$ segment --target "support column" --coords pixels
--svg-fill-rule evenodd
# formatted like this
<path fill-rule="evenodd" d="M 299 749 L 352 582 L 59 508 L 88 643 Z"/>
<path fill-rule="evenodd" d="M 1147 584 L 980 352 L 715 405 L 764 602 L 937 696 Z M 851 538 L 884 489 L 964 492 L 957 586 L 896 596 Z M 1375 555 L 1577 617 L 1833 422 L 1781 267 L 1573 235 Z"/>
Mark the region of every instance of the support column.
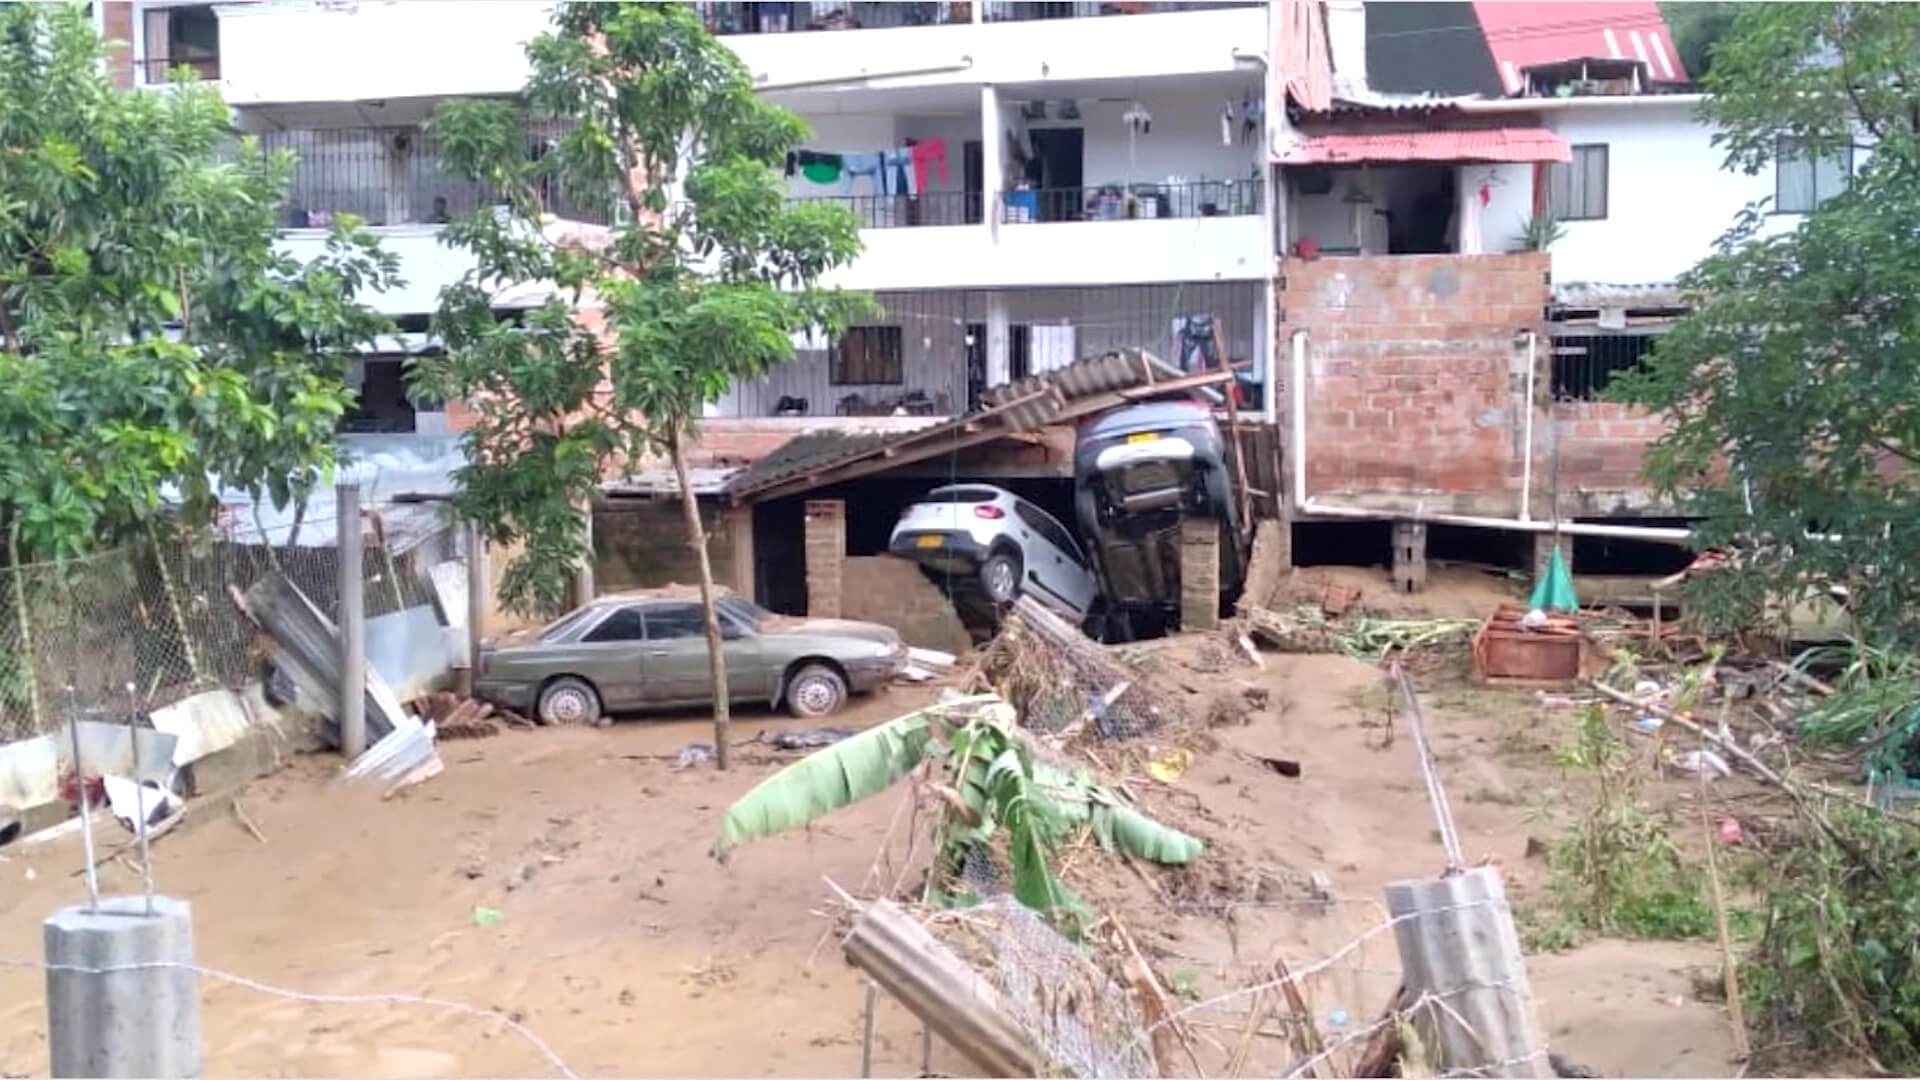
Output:
<path fill-rule="evenodd" d="M 1220 560 L 1219 521 L 1211 517 L 1184 517 L 1180 524 L 1181 588 L 1181 628 L 1186 631 L 1211 630 L 1219 625 L 1220 581 Z"/>
<path fill-rule="evenodd" d="M 1574 571 L 1573 552 L 1573 537 L 1562 534 L 1557 539 L 1552 533 L 1538 533 L 1533 535 L 1532 577 L 1534 581 L 1540 580 L 1546 573 L 1552 553 L 1557 545 L 1570 574 Z"/>
<path fill-rule="evenodd" d="M 750 600 L 758 600 L 756 578 L 752 504 L 728 507 L 723 514 L 723 527 L 731 543 L 731 587 L 739 595 Z"/>
<path fill-rule="evenodd" d="M 982 144 L 982 204 L 981 224 L 987 229 L 990 243 L 997 237 L 999 221 L 999 199 L 1004 180 L 1004 139 L 1001 132 L 1002 120 L 997 88 L 990 84 L 981 86 L 980 103 L 980 124 Z M 983 4 L 982 0 L 974 0 L 974 17 L 978 20 Z"/>
<path fill-rule="evenodd" d="M 807 578 L 808 615 L 814 617 L 837 618 L 841 613 L 842 582 L 845 553 L 845 503 L 841 500 L 808 500 L 805 505 L 805 562 Z"/>
<path fill-rule="evenodd" d="M 365 700 L 366 676 L 363 541 L 359 480 L 344 476 L 337 484 L 337 509 L 338 567 L 337 578 L 339 621 L 340 683 L 337 713 L 342 755 L 351 763 L 366 750 Z"/>
<path fill-rule="evenodd" d="M 583 542 L 585 549 L 584 562 L 576 569 L 574 583 L 576 603 L 582 605 L 589 603 L 597 596 L 595 572 L 597 559 L 594 537 L 594 508 L 590 497 L 582 513 Z"/>
<path fill-rule="evenodd" d="M 1004 385 L 1011 381 L 1010 356 L 1010 333 L 1008 303 L 1005 294 L 1001 292 L 988 293 L 986 331 L 987 335 L 986 350 L 987 384 L 989 388 Z"/>
<path fill-rule="evenodd" d="M 469 680 L 477 681 L 480 675 L 482 645 L 485 635 L 486 618 L 491 591 L 485 535 L 477 524 L 467 523 L 466 530 L 467 603 L 466 607 Z"/>
<path fill-rule="evenodd" d="M 1389 883 L 1386 894 L 1409 1001 L 1435 1000 L 1413 1006 L 1412 1016 L 1440 1074 L 1509 1077 L 1543 1077 L 1551 1075 L 1519 940 L 1498 870 L 1482 866 L 1446 879 Z"/>
<path fill-rule="evenodd" d="M 415 154 L 419 152 L 417 144 L 420 134 L 417 130 L 398 130 L 386 129 L 378 132 L 378 136 L 386 143 L 383 148 L 386 176 L 384 203 L 385 224 L 390 226 L 413 223 L 414 215 L 411 203 L 412 189 L 411 165 Z"/>
<path fill-rule="evenodd" d="M 58 910 L 43 925 L 50 1072 L 53 1077 L 128 1077 L 191 1078 L 203 1075 L 198 978 L 193 966 L 191 907 L 185 900 L 162 896 L 152 897 L 153 913 L 146 914 L 146 897 L 128 896 L 102 899 L 95 911 L 81 905 Z"/>
<path fill-rule="evenodd" d="M 1392 540 L 1392 578 L 1396 592 L 1408 595 L 1424 590 L 1427 578 L 1426 552 L 1427 538 L 1427 525 L 1422 522 L 1397 522 L 1393 525 Z"/>

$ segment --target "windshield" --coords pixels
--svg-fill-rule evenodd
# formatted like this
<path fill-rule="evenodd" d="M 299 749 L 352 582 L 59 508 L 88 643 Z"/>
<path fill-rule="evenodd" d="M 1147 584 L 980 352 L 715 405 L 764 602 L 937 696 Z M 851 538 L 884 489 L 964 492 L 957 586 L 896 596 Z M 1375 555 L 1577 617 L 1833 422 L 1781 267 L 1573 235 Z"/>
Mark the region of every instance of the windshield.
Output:
<path fill-rule="evenodd" d="M 748 627 L 757 630 L 761 628 L 765 622 L 773 617 L 770 613 L 752 601 L 738 596 L 727 596 L 719 599 L 715 604 L 718 609 L 736 619 Z"/>
<path fill-rule="evenodd" d="M 594 609 L 590 606 L 584 606 L 562 616 L 542 629 L 539 634 L 539 639 L 545 642 L 552 642 L 557 640 L 579 624 L 587 614 Z"/>

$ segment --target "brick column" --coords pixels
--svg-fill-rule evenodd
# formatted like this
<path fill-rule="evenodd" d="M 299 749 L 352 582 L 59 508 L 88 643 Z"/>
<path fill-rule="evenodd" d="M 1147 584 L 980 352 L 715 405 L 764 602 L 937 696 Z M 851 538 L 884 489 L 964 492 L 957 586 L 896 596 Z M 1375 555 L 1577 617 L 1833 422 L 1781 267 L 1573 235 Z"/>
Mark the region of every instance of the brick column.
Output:
<path fill-rule="evenodd" d="M 1427 525 L 1421 522 L 1395 522 L 1392 532 L 1392 578 L 1396 592 L 1410 594 L 1422 591 L 1426 583 L 1427 573 L 1426 559 Z"/>
<path fill-rule="evenodd" d="M 1219 621 L 1219 584 L 1220 550 L 1218 521 L 1210 517 L 1184 517 L 1180 525 L 1181 585 L 1180 613 L 1182 629 L 1189 631 L 1215 629 Z"/>
<path fill-rule="evenodd" d="M 843 500 L 808 500 L 805 505 L 805 526 L 804 537 L 808 600 L 808 616 L 838 618 L 841 612 L 842 576 L 845 553 L 845 508 Z"/>

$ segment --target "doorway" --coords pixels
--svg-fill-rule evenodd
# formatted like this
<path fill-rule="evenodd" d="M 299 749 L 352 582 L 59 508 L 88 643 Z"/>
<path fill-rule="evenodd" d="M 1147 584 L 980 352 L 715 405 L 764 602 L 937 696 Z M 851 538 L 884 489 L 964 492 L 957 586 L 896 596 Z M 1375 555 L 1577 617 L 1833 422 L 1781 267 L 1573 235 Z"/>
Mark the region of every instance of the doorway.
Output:
<path fill-rule="evenodd" d="M 984 163 L 982 140 L 966 140 L 963 145 L 963 158 L 964 222 L 969 225 L 983 222 Z"/>
<path fill-rule="evenodd" d="M 1083 199 L 1084 128 L 1074 127 L 1038 129 L 1029 131 L 1032 153 L 1028 166 L 1028 179 L 1039 191 L 1038 219 L 1044 222 L 1078 220 L 1082 215 Z"/>

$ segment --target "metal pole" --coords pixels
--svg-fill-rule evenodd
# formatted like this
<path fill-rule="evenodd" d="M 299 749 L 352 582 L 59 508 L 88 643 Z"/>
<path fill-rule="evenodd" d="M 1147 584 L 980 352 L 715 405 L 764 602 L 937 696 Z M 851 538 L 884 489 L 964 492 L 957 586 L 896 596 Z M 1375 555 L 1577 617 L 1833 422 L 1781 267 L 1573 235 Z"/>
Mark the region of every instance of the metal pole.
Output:
<path fill-rule="evenodd" d="M 72 748 L 74 773 L 78 794 L 82 836 L 85 876 L 89 897 L 88 911 L 96 911 L 99 904 L 99 888 L 90 818 L 91 810 L 81 752 L 79 730 L 77 725 L 78 713 L 77 695 L 71 683 L 66 686 L 69 715 L 69 731 Z"/>
<path fill-rule="evenodd" d="M 485 617 L 490 589 L 486 538 L 478 524 L 469 523 L 467 527 L 467 625 L 470 680 L 477 681 L 481 673 L 480 669 Z"/>
<path fill-rule="evenodd" d="M 135 785 L 136 830 L 140 852 L 146 915 L 150 917 L 154 914 L 154 892 L 152 866 L 150 856 L 149 827 L 144 795 L 145 782 L 142 777 L 140 763 L 140 740 L 137 720 L 136 685 L 130 680 L 126 685 L 129 707 L 127 722 L 133 778 Z"/>
<path fill-rule="evenodd" d="M 340 676 L 341 680 L 337 710 L 342 753 L 350 763 L 366 750 L 365 697 L 366 693 L 363 547 L 359 481 L 355 479 L 343 476 L 337 484 L 337 501 Z"/>

